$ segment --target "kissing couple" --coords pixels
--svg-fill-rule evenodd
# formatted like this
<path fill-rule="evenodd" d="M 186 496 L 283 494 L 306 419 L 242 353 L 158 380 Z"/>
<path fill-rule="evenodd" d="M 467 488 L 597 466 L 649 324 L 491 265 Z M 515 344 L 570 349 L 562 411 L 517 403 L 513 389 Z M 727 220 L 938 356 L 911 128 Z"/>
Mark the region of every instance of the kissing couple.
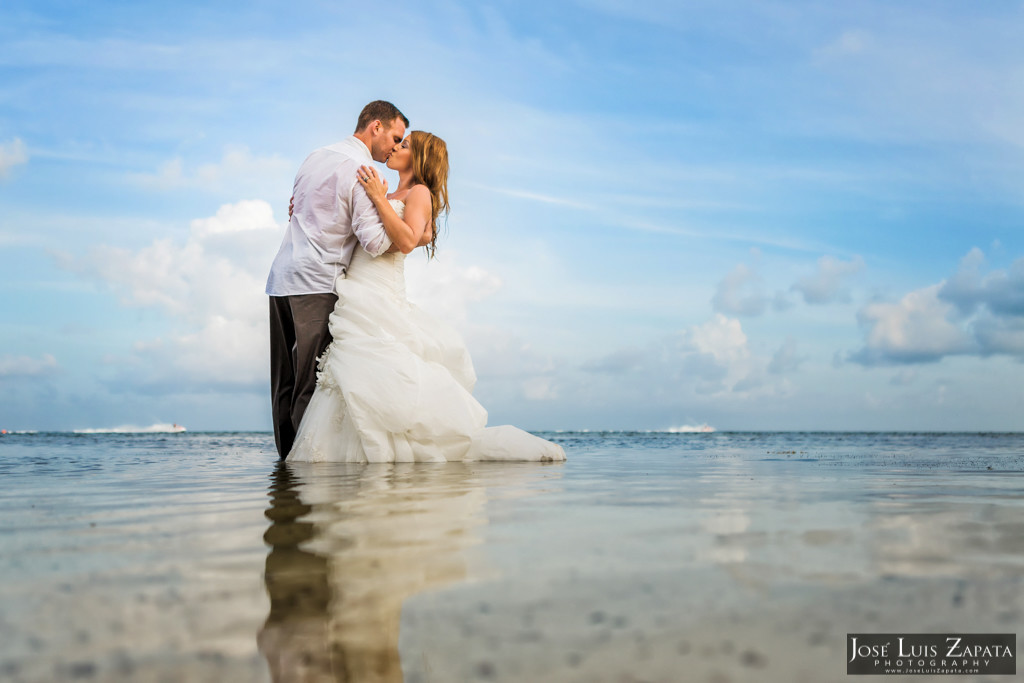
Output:
<path fill-rule="evenodd" d="M 362 108 L 353 136 L 310 153 L 296 174 L 289 223 L 265 288 L 270 300 L 271 392 L 275 440 L 280 457 L 299 462 L 421 462 L 505 460 L 550 461 L 566 459 L 562 447 L 511 426 L 487 427 L 487 411 L 471 396 L 476 377 L 466 346 L 456 331 L 407 301 L 403 264 L 407 254 L 420 247 L 432 258 L 437 247 L 438 217 L 449 210 L 447 183 L 449 166 L 446 142 L 430 133 L 406 130 L 410 121 L 392 103 L 377 100 Z M 397 188 L 391 193 L 372 163 L 383 162 L 400 176 Z"/>

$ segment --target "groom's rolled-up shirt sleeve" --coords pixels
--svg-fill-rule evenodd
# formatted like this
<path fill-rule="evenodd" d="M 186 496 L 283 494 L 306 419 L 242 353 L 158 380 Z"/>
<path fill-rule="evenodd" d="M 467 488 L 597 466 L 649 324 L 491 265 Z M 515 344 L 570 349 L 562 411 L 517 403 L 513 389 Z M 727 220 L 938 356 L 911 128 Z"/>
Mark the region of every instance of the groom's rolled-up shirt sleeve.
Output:
<path fill-rule="evenodd" d="M 374 257 L 384 254 L 393 244 L 387 234 L 376 208 L 361 185 L 356 183 L 352 191 L 352 225 L 353 231 L 364 250 Z"/>

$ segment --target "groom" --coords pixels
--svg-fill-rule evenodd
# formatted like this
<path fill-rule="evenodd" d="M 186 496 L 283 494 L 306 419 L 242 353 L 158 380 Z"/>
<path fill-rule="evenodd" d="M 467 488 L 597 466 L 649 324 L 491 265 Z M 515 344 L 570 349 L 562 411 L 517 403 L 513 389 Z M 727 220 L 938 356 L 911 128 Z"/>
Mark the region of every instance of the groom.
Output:
<path fill-rule="evenodd" d="M 384 162 L 395 145 L 403 140 L 409 121 L 392 103 L 379 100 L 365 106 L 359 116 L 354 135 L 338 143 L 313 151 L 302 164 L 293 183 L 294 209 L 278 253 L 271 268 L 266 287 L 270 302 L 271 382 L 273 420 L 277 450 L 282 459 L 290 452 L 301 419 L 316 387 L 316 361 L 331 341 L 327 322 L 337 300 L 334 290 L 335 279 L 344 274 L 358 246 L 376 258 L 392 246 L 375 208 L 356 178 L 357 168 L 372 161 Z"/>

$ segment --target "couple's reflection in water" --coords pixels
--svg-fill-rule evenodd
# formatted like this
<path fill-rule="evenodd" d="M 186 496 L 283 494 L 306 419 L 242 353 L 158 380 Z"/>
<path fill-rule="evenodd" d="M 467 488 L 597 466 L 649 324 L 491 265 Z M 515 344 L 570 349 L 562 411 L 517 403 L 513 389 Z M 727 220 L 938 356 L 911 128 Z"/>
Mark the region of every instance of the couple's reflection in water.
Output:
<path fill-rule="evenodd" d="M 537 493 L 544 487 L 535 485 L 559 474 L 555 467 L 533 464 L 462 463 L 381 465 L 279 463 L 273 474 L 267 516 L 271 522 L 264 539 L 271 548 L 266 561 L 265 579 L 271 610 L 257 640 L 275 682 L 321 681 L 390 682 L 403 680 L 399 635 L 403 601 L 414 594 L 456 583 L 488 570 L 466 550 L 482 541 L 488 486 Z"/>

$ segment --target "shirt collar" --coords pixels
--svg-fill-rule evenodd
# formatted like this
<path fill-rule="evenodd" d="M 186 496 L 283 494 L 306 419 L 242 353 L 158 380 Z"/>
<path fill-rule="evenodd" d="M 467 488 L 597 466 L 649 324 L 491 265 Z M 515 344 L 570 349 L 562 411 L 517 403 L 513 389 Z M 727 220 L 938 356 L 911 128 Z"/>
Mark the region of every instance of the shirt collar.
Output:
<path fill-rule="evenodd" d="M 371 161 L 373 160 L 369 149 L 362 140 L 357 137 L 353 135 L 349 139 L 352 144 L 358 149 L 364 152 L 367 159 Z"/>

